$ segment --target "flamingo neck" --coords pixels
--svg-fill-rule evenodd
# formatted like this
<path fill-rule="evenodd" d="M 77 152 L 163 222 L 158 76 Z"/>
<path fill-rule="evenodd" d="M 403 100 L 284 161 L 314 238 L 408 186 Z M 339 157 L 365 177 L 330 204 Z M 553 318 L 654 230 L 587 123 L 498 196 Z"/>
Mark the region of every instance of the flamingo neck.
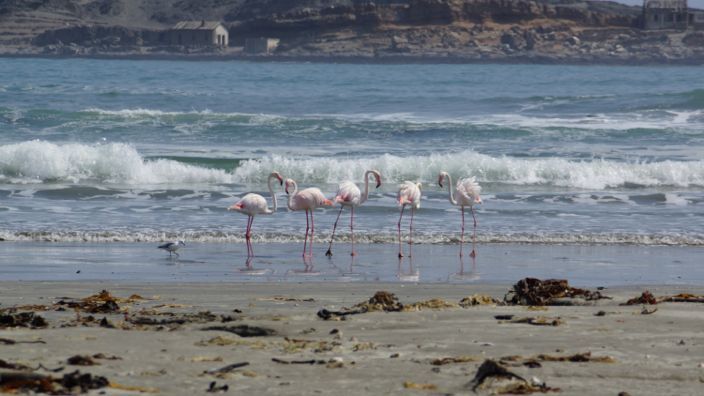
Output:
<path fill-rule="evenodd" d="M 372 171 L 366 171 L 364 175 L 365 186 L 363 195 L 362 196 L 360 200 L 360 205 L 367 201 L 368 200 L 369 190 L 369 175 L 372 174 Z"/>
<path fill-rule="evenodd" d="M 446 176 L 447 177 L 449 200 L 452 205 L 457 205 L 457 202 L 454 197 L 453 190 L 453 185 L 451 177 L 448 173 Z"/>
<path fill-rule="evenodd" d="M 272 183 L 272 179 L 276 178 L 274 177 L 276 176 L 270 175 L 268 179 L 267 186 L 268 184 L 268 189 L 272 198 L 273 207 L 271 211 L 271 213 L 275 213 L 277 210 L 277 199 L 276 195 L 273 190 Z"/>
<path fill-rule="evenodd" d="M 293 188 L 293 192 L 290 192 L 288 195 L 288 199 L 287 206 L 289 210 L 294 210 L 293 205 L 293 196 L 297 193 L 298 189 L 297 184 L 295 181 L 291 181 L 294 187 Z"/>

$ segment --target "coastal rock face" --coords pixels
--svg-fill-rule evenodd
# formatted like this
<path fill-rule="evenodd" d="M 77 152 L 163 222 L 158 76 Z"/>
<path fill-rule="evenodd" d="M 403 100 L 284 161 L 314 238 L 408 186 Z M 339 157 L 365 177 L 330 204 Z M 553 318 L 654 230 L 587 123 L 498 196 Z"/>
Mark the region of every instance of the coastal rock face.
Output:
<path fill-rule="evenodd" d="M 103 55 L 121 56 L 146 55 L 208 54 L 233 57 L 243 56 L 241 48 L 248 37 L 275 37 L 281 40 L 274 56 L 286 59 L 297 58 L 322 59 L 331 58 L 389 60 L 397 61 L 441 58 L 451 61 L 613 63 L 704 62 L 704 44 L 701 32 L 647 31 L 639 29 L 642 8 L 601 1 L 563 0 L 271 0 L 98 0 L 92 1 L 70 0 L 0 0 L 0 20 L 5 32 L 0 38 L 0 53 L 10 54 Z M 163 44 L 162 32 L 179 20 L 221 20 L 230 29 L 230 49 L 169 47 Z"/>

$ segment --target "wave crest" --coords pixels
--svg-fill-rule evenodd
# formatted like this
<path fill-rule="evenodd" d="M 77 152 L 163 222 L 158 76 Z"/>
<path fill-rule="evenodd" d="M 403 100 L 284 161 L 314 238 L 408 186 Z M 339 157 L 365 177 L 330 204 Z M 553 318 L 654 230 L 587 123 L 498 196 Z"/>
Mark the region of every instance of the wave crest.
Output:
<path fill-rule="evenodd" d="M 75 183 L 85 181 L 95 181 L 103 183 L 151 184 L 172 183 L 228 183 L 232 181 L 232 174 L 221 170 L 205 168 L 181 163 L 173 160 L 161 159 L 150 161 L 145 160 L 134 147 L 126 144 L 114 143 L 101 145 L 69 144 L 60 145 L 44 141 L 37 140 L 0 146 L 0 181 L 8 181 L 14 183 L 32 183 L 61 181 Z"/>
<path fill-rule="evenodd" d="M 585 189 L 600 189 L 630 186 L 668 186 L 683 187 L 704 186 L 704 161 L 691 161 L 687 162 L 667 161 L 647 163 L 640 162 L 626 163 L 601 159 L 586 161 L 573 161 L 559 158 L 543 159 L 522 159 L 506 157 L 494 157 L 470 151 L 456 153 L 401 157 L 388 154 L 376 157 L 357 159 L 325 157 L 321 158 L 300 158 L 272 155 L 259 159 L 243 161 L 234 173 L 236 180 L 246 182 L 263 182 L 272 169 L 302 182 L 336 183 L 343 180 L 358 180 L 367 169 L 378 169 L 386 182 L 399 182 L 405 180 L 418 180 L 424 182 L 433 182 L 440 171 L 446 171 L 455 177 L 474 175 L 482 182 L 522 185 L 544 185 Z"/>

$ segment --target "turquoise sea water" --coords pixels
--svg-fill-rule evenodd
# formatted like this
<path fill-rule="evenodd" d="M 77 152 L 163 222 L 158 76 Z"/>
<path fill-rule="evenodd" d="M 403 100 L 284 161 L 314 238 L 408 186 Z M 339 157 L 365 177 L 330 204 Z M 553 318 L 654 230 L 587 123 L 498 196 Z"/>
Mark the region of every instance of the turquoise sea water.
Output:
<path fill-rule="evenodd" d="M 274 169 L 306 186 L 316 186 L 332 197 L 338 182 L 349 179 L 359 182 L 365 169 L 380 169 L 384 184 L 357 213 L 356 229 L 359 242 L 394 242 L 398 210 L 394 201 L 397 184 L 405 179 L 423 182 L 423 203 L 416 217 L 417 243 L 439 243 L 457 241 L 460 217 L 436 182 L 438 171 L 446 170 L 454 177 L 475 176 L 483 187 L 484 204 L 477 210 L 479 242 L 704 246 L 704 81 L 700 67 L 602 67 L 526 65 L 390 65 L 212 62 L 0 59 L 0 237 L 7 241 L 116 242 L 155 242 L 177 237 L 193 242 L 241 242 L 246 219 L 224 209 L 248 191 L 266 193 L 266 175 Z M 281 207 L 275 216 L 258 218 L 254 225 L 255 242 L 302 242 L 305 217 Z M 323 238 L 330 232 L 336 209 L 316 212 L 316 233 Z M 349 235 L 345 226 L 338 232 L 343 242 Z"/>

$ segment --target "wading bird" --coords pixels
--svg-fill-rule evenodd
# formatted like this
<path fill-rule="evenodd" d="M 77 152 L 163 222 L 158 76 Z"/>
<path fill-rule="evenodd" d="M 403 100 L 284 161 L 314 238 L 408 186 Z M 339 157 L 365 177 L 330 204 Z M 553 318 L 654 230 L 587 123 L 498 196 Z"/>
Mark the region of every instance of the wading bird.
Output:
<path fill-rule="evenodd" d="M 401 209 L 398 225 L 399 253 L 398 257 L 404 257 L 401 242 L 401 223 L 404 210 L 406 205 L 411 206 L 411 217 L 409 229 L 409 257 L 411 256 L 413 225 L 414 211 L 420 207 L 421 193 L 421 184 L 408 181 L 406 181 L 399 185 L 399 189 L 397 197 L 398 203 Z"/>
<path fill-rule="evenodd" d="M 462 218 L 460 248 L 460 256 L 463 256 L 463 249 L 465 225 L 464 212 L 464 207 L 469 207 L 471 211 L 474 222 L 474 229 L 472 243 L 472 251 L 470 257 L 476 257 L 475 245 L 476 239 L 476 228 L 477 224 L 475 214 L 473 208 L 475 204 L 483 203 L 480 196 L 481 188 L 474 177 L 468 178 L 463 178 L 458 180 L 454 192 L 452 190 L 452 181 L 449 173 L 442 171 L 438 177 L 438 184 L 443 189 L 443 181 L 447 179 L 449 198 L 450 204 L 461 207 L 460 208 Z"/>
<path fill-rule="evenodd" d="M 168 242 L 159 246 L 158 245 L 158 249 L 163 249 L 169 252 L 169 253 L 171 257 L 174 253 L 177 257 L 181 257 L 180 256 L 177 252 L 177 250 L 181 248 L 179 247 L 185 246 L 185 242 L 181 240 L 179 240 L 177 241 Z"/>
<path fill-rule="evenodd" d="M 283 177 L 277 172 L 273 172 L 269 175 L 267 183 L 269 192 L 272 198 L 273 208 L 269 209 L 265 198 L 261 195 L 254 193 L 248 193 L 237 202 L 228 208 L 229 211 L 235 211 L 248 216 L 248 220 L 245 233 L 248 257 L 254 256 L 251 240 L 251 229 L 255 216 L 259 214 L 271 215 L 275 213 L 277 209 L 277 199 L 272 187 L 272 180 L 276 178 L 281 186 L 283 183 Z"/>
<path fill-rule="evenodd" d="M 325 256 L 332 256 L 331 250 L 334 238 L 335 231 L 343 209 L 347 205 L 351 210 L 350 224 L 351 238 L 351 243 L 352 247 L 351 252 L 352 256 L 356 255 L 354 248 L 354 212 L 355 208 L 363 204 L 368 200 L 369 190 L 369 176 L 373 175 L 376 181 L 376 188 L 381 187 L 381 176 L 379 172 L 375 170 L 367 170 L 364 175 L 364 179 L 365 187 L 363 195 L 359 188 L 351 181 L 346 181 L 339 184 L 338 191 L 333 201 L 341 205 L 334 225 L 328 250 Z"/>
<path fill-rule="evenodd" d="M 312 252 L 314 232 L 314 225 L 313 210 L 318 207 L 323 205 L 332 206 L 333 202 L 325 197 L 318 188 L 308 188 L 298 191 L 297 183 L 291 179 L 286 179 L 285 184 L 285 191 L 288 195 L 288 208 L 293 211 L 305 210 L 306 214 L 306 229 L 303 252 L 302 256 L 305 260 L 306 254 L 306 247 L 310 230 L 310 245 L 308 257 L 312 257 Z M 310 221 L 309 219 L 310 212 Z"/>

